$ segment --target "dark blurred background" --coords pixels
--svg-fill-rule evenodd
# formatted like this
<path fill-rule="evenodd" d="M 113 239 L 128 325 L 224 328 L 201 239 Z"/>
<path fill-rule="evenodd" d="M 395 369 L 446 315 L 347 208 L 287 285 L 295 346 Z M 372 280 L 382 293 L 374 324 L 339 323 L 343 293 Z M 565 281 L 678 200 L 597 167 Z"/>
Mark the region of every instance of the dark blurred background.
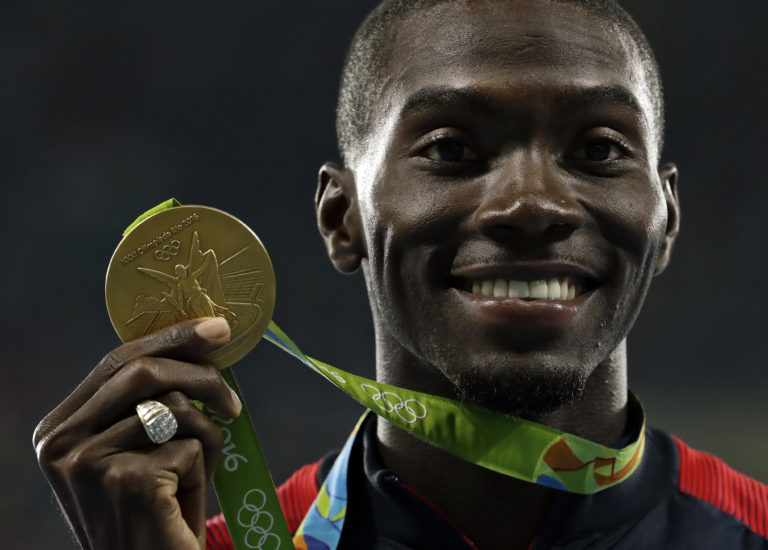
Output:
<path fill-rule="evenodd" d="M 104 307 L 103 282 L 107 263 L 124 227 L 145 209 L 169 197 L 225 209 L 252 226 L 269 248 L 279 281 L 275 320 L 310 354 L 364 375 L 373 376 L 373 340 L 362 276 L 342 277 L 332 270 L 316 232 L 312 200 L 317 169 L 323 160 L 336 159 L 334 113 L 338 76 L 346 43 L 375 0 L 180 2 L 12 1 L 0 6 L 0 243 L 5 266 L 0 275 L 0 334 L 4 359 L 0 400 L 0 539 L 4 548 L 69 548 L 69 536 L 35 460 L 30 438 L 35 424 L 81 380 L 104 353 L 118 344 Z M 667 93 L 668 131 L 665 159 L 677 161 L 681 169 L 682 230 L 671 268 L 657 280 L 630 340 L 630 382 L 647 407 L 649 422 L 662 426 L 762 481 L 768 482 L 764 313 L 768 306 L 764 233 L 768 158 L 765 154 L 766 3 L 761 1 L 633 0 L 624 3 L 646 31 L 659 57 Z M 276 481 L 340 444 L 361 411 L 358 405 L 266 343 L 235 368 Z"/>

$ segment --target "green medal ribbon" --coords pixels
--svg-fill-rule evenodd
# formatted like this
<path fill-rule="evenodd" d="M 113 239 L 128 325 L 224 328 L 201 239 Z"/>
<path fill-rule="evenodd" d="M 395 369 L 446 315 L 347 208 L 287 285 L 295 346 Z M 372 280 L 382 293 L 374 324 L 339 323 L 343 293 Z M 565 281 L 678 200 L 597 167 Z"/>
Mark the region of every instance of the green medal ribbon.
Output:
<path fill-rule="evenodd" d="M 619 449 L 611 448 L 541 424 L 437 396 L 388 385 L 349 373 L 306 355 L 298 347 L 274 322 L 270 322 L 263 337 L 303 363 L 373 412 L 409 433 L 458 457 L 488 469 L 525 481 L 580 494 L 593 494 L 622 482 L 635 471 L 641 460 L 645 442 L 645 420 L 633 443 Z M 262 451 L 245 405 L 238 419 L 224 419 L 204 410 L 223 431 L 225 443 L 214 477 L 214 487 L 236 550 L 259 549 L 272 550 L 293 548 L 290 534 Z M 227 382 L 245 403 L 231 368 L 220 371 Z M 180 205 L 172 198 L 143 216 L 141 220 L 159 211 Z"/>
<path fill-rule="evenodd" d="M 206 409 L 202 409 L 221 430 L 224 436 L 224 445 L 213 479 L 214 488 L 235 550 L 261 549 L 266 550 L 293 549 L 292 538 L 283 513 L 268 466 L 246 407 L 242 394 L 231 368 L 224 368 L 220 372 L 227 383 L 238 395 L 243 406 L 240 415 L 234 419 L 221 418 Z"/>

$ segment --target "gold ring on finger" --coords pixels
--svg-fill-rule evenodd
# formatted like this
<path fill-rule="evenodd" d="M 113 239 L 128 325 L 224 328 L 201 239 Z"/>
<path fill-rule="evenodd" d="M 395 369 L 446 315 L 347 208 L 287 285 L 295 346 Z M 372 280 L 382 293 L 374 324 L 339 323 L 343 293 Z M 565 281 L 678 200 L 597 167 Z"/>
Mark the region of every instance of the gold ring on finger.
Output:
<path fill-rule="evenodd" d="M 152 442 L 156 444 L 161 444 L 166 442 L 174 436 L 177 430 L 178 426 L 177 420 L 169 408 L 165 405 L 157 401 L 152 400 L 148 400 L 140 403 L 136 406 L 136 410 L 147 434 Z"/>

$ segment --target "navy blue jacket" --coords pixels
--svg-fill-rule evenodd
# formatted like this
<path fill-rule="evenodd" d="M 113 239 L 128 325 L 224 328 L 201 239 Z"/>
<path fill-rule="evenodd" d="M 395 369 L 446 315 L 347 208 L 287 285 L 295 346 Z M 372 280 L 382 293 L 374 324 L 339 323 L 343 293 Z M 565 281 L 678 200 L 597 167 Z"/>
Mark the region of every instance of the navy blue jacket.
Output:
<path fill-rule="evenodd" d="M 577 495 L 558 492 L 539 533 L 529 546 L 531 550 L 661 549 L 666 550 L 768 550 L 768 487 L 733 470 L 713 456 L 690 448 L 678 439 L 648 427 L 645 453 L 639 468 L 628 480 L 595 495 Z M 477 548 L 431 505 L 384 467 L 375 442 L 375 421 L 367 421 L 351 455 L 348 479 L 349 508 L 339 548 L 359 550 L 427 549 L 432 550 L 466 550 Z M 290 529 L 295 531 L 314 498 L 335 457 L 329 456 L 296 472 L 278 491 Z M 221 515 L 208 521 L 208 549 L 213 550 L 232 549 Z"/>

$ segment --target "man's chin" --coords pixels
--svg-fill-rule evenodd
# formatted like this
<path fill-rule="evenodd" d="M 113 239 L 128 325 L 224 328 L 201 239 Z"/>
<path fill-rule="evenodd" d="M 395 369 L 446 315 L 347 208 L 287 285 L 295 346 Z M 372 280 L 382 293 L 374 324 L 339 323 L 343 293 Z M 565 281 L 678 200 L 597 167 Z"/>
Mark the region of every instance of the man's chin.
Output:
<path fill-rule="evenodd" d="M 526 418 L 535 418 L 555 411 L 563 406 L 576 400 L 582 395 L 586 384 L 587 376 L 578 369 L 564 369 L 560 372 L 530 373 L 517 373 L 513 376 L 502 376 L 491 374 L 483 370 L 479 369 L 475 371 L 467 371 L 453 377 L 453 383 L 459 400 L 501 413 Z"/>

